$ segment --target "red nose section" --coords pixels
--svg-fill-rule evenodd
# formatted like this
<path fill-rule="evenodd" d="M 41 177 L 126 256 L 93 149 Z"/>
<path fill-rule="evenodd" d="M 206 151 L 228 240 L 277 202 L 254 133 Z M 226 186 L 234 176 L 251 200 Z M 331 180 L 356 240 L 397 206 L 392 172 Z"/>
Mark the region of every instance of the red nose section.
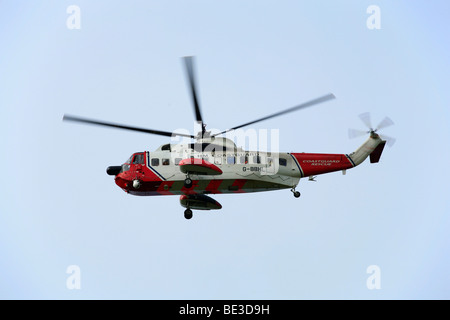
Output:
<path fill-rule="evenodd" d="M 125 180 L 122 173 L 115 177 L 115 181 L 116 185 L 117 185 L 125 191 L 128 191 L 129 187 L 129 183 L 131 182 L 126 179 Z"/>

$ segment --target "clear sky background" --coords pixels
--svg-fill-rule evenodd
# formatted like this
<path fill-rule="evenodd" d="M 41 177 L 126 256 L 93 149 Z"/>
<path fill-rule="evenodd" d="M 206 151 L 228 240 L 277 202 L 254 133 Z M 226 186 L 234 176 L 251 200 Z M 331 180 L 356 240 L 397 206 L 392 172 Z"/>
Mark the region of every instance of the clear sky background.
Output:
<path fill-rule="evenodd" d="M 450 133 L 449 1 L 363 1 L 359 0 L 321 1 L 28 1 L 4 0 L 0 2 L 0 117 L 1 121 L 0 298 L 37 299 L 450 299 L 449 141 Z M 121 164 L 135 151 L 153 150 L 169 141 L 163 137 L 62 122 L 65 113 L 169 131 L 180 128 L 192 130 L 194 118 L 180 57 L 195 54 L 202 112 L 209 128 L 225 129 L 332 92 L 338 99 L 303 111 L 258 124 L 253 128 L 280 129 L 280 151 L 348 153 L 356 149 L 366 138 L 348 140 L 347 128 L 365 129 L 357 115 L 370 110 L 375 124 L 387 115 L 396 123 L 382 132 L 398 140 L 392 148 L 386 148 L 379 164 L 365 163 L 347 172 L 319 176 L 316 182 L 300 181 L 301 198 L 295 199 L 289 190 L 249 194 L 213 196 L 224 206 L 221 211 L 195 212 L 193 220 L 185 221 L 178 197 L 134 197 L 123 192 L 105 172 L 107 166 Z M 68 30 L 66 7 L 75 4 L 81 8 L 81 30 Z M 381 30 L 369 30 L 366 25 L 368 5 L 378 5 L 381 10 Z M 81 290 L 69 290 L 66 286 L 68 265 L 81 267 Z M 368 290 L 366 268 L 376 264 L 381 269 L 381 289 Z"/>

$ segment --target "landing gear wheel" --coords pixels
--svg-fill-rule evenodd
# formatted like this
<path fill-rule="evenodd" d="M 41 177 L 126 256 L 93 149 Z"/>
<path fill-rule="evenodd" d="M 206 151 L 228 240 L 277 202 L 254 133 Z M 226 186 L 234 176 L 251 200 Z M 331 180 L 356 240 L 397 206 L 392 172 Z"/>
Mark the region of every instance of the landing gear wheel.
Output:
<path fill-rule="evenodd" d="M 291 190 L 291 191 L 293 194 L 295 198 L 299 198 L 301 194 L 300 193 L 300 192 L 295 190 L 295 188 L 294 186 Z"/>
<path fill-rule="evenodd" d="M 184 187 L 189 189 L 190 188 L 192 187 L 192 181 L 188 176 L 184 181 Z"/>
<path fill-rule="evenodd" d="M 189 220 L 190 219 L 193 217 L 193 213 L 191 209 L 186 209 L 184 212 L 184 217 Z"/>

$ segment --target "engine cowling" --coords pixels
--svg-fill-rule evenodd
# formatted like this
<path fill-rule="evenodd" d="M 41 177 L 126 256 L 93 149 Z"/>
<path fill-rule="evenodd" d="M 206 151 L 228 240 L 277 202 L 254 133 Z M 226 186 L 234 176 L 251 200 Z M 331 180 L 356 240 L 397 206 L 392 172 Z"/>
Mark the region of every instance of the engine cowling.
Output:
<path fill-rule="evenodd" d="M 201 210 L 217 210 L 222 208 L 222 205 L 218 202 L 210 197 L 202 194 L 193 194 L 191 195 L 181 195 L 180 198 L 180 203 L 183 207 L 192 209 Z"/>

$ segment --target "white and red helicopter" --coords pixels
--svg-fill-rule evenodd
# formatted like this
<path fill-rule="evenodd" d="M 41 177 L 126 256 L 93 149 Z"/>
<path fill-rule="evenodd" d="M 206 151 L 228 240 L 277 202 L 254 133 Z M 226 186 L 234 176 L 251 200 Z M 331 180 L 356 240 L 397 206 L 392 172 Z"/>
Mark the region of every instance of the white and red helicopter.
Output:
<path fill-rule="evenodd" d="M 300 192 L 295 190 L 301 178 L 314 180 L 315 176 L 340 170 L 345 174 L 346 170 L 357 166 L 370 156 L 370 163 L 378 162 L 386 143 L 393 144 L 395 139 L 377 134 L 377 130 L 392 125 L 392 121 L 386 117 L 374 130 L 370 123 L 370 114 L 359 115 L 370 131 L 349 130 L 350 137 L 369 134 L 368 139 L 355 151 L 349 154 L 294 153 L 247 151 L 236 145 L 233 140 L 219 136 L 228 132 L 262 121 L 315 105 L 335 98 L 333 94 L 329 94 L 288 109 L 245 123 L 215 134 L 207 131 L 201 113 L 195 83 L 192 57 L 184 57 L 185 66 L 196 119 L 202 129 L 196 136 L 192 135 L 141 128 L 95 120 L 68 115 L 64 115 L 63 120 L 122 129 L 170 137 L 179 136 L 194 139 L 194 142 L 177 144 L 165 144 L 152 152 L 147 151 L 134 153 L 123 165 L 107 167 L 107 174 L 115 176 L 115 183 L 127 193 L 138 196 L 180 195 L 180 203 L 185 208 L 184 215 L 186 219 L 191 219 L 193 215 L 192 210 L 213 210 L 222 208 L 220 203 L 208 196 L 210 194 L 231 194 L 257 192 L 284 189 L 290 189 L 296 198 L 300 197 Z"/>

